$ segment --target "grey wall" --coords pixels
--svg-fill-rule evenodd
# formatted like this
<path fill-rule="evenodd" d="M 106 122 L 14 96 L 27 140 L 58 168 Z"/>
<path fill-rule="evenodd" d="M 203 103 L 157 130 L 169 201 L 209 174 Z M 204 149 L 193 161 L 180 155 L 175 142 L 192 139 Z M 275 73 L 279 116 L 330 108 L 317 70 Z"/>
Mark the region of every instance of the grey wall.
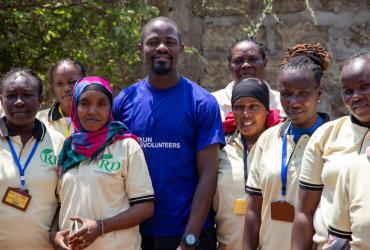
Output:
<path fill-rule="evenodd" d="M 279 69 L 278 64 L 286 49 L 300 42 L 321 43 L 332 55 L 332 65 L 325 75 L 322 81 L 325 87 L 324 96 L 321 103 L 321 110 L 327 112 L 336 117 L 348 113 L 343 106 L 340 94 L 340 86 L 339 77 L 342 64 L 346 58 L 362 49 L 370 50 L 370 0 L 347 1 L 343 0 L 308 0 L 313 11 L 313 15 L 307 8 L 304 0 L 274 0 L 273 9 L 282 23 L 279 23 L 271 17 L 266 18 L 257 35 L 258 39 L 265 44 L 267 55 L 269 60 L 266 77 L 271 86 L 276 87 L 276 79 Z M 243 28 L 249 25 L 249 19 L 256 21 L 263 8 L 260 0 L 166 0 L 161 6 L 162 14 L 171 18 L 178 23 L 183 34 L 183 39 L 186 45 L 196 48 L 201 54 L 184 55 L 180 66 L 182 74 L 195 81 L 210 91 L 220 89 L 227 85 L 232 79 L 227 67 L 226 57 L 228 48 L 236 38 L 244 35 Z"/>

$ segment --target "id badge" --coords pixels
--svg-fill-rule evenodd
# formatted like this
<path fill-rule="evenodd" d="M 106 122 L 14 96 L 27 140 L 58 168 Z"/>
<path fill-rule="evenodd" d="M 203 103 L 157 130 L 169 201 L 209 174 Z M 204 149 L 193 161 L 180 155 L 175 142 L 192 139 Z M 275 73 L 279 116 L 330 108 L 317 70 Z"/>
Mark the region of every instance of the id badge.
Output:
<path fill-rule="evenodd" d="M 235 199 L 234 204 L 234 211 L 233 209 L 234 214 L 241 215 L 245 215 L 246 213 L 248 202 L 247 198 L 237 198 L 239 199 Z"/>
<path fill-rule="evenodd" d="M 292 223 L 294 219 L 294 206 L 289 203 L 285 201 L 277 201 L 271 203 L 271 219 L 276 220 L 278 220 Z"/>
<path fill-rule="evenodd" d="M 25 212 L 27 208 L 32 197 L 28 194 L 28 190 L 22 190 L 18 188 L 14 188 L 8 187 L 2 200 L 2 202 L 10 206 Z"/>

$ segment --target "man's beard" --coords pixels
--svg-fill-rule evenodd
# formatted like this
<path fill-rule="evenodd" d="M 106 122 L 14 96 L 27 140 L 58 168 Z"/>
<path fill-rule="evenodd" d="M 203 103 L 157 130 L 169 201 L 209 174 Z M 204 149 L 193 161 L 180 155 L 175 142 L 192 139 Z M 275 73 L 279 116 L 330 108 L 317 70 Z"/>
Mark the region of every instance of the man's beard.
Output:
<path fill-rule="evenodd" d="M 168 55 L 171 62 L 169 64 L 165 62 L 155 62 L 155 58 L 157 55 L 157 54 L 152 56 L 152 65 L 151 70 L 157 75 L 165 75 L 171 72 L 173 65 L 172 63 L 173 61 L 172 57 L 167 54 Z"/>
<path fill-rule="evenodd" d="M 160 63 L 158 64 L 154 64 L 152 67 L 152 71 L 157 75 L 165 75 L 169 73 L 172 69 L 172 64 L 168 65 L 165 65 L 164 63 Z"/>

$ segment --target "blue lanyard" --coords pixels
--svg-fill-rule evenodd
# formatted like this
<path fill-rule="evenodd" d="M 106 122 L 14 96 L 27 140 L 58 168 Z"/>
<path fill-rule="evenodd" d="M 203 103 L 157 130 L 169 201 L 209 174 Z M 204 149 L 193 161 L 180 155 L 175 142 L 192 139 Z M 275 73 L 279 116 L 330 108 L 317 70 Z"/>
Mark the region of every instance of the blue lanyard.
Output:
<path fill-rule="evenodd" d="M 283 137 L 282 152 L 281 171 L 282 190 L 281 192 L 282 200 L 285 200 L 286 191 L 287 179 L 288 166 L 289 162 L 290 161 L 286 162 L 287 150 L 287 136 L 290 126 L 288 126 L 285 131 Z"/>
<path fill-rule="evenodd" d="M 11 141 L 8 137 L 7 140 L 9 147 L 11 151 L 12 156 L 16 164 L 20 174 L 20 186 L 21 190 L 25 190 L 25 177 L 24 175 L 25 171 L 29 164 L 39 144 L 39 140 L 36 140 L 32 149 L 29 155 L 23 168 L 22 167 L 16 153 Z"/>
<path fill-rule="evenodd" d="M 282 150 L 281 174 L 282 188 L 281 195 L 283 201 L 285 198 L 286 193 L 287 177 L 287 173 L 288 171 L 289 159 L 287 163 L 286 161 L 287 151 L 287 136 L 289 132 L 291 125 L 289 125 L 284 132 Z M 298 141 L 300 137 L 300 136 L 304 134 L 307 134 L 311 136 L 314 131 L 321 125 L 323 124 L 323 120 L 319 115 L 318 119 L 315 124 L 311 128 L 303 130 L 302 131 L 299 135 Z"/>

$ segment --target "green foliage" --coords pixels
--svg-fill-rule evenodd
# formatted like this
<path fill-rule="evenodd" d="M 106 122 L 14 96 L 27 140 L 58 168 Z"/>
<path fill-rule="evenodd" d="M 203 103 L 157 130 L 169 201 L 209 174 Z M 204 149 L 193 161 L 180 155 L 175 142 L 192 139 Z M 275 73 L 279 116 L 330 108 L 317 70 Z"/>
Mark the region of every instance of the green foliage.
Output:
<path fill-rule="evenodd" d="M 142 26 L 146 21 L 159 13 L 158 9 L 144 0 L 107 0 L 103 1 L 91 0 L 64 0 L 52 1 L 36 0 L 30 1 L 0 0 L 0 72 L 4 73 L 15 67 L 24 67 L 36 70 L 44 79 L 49 68 L 58 60 L 64 58 L 73 58 L 85 65 L 89 74 L 95 74 L 105 76 L 113 85 L 122 86 L 136 79 L 140 60 L 137 46 Z"/>

